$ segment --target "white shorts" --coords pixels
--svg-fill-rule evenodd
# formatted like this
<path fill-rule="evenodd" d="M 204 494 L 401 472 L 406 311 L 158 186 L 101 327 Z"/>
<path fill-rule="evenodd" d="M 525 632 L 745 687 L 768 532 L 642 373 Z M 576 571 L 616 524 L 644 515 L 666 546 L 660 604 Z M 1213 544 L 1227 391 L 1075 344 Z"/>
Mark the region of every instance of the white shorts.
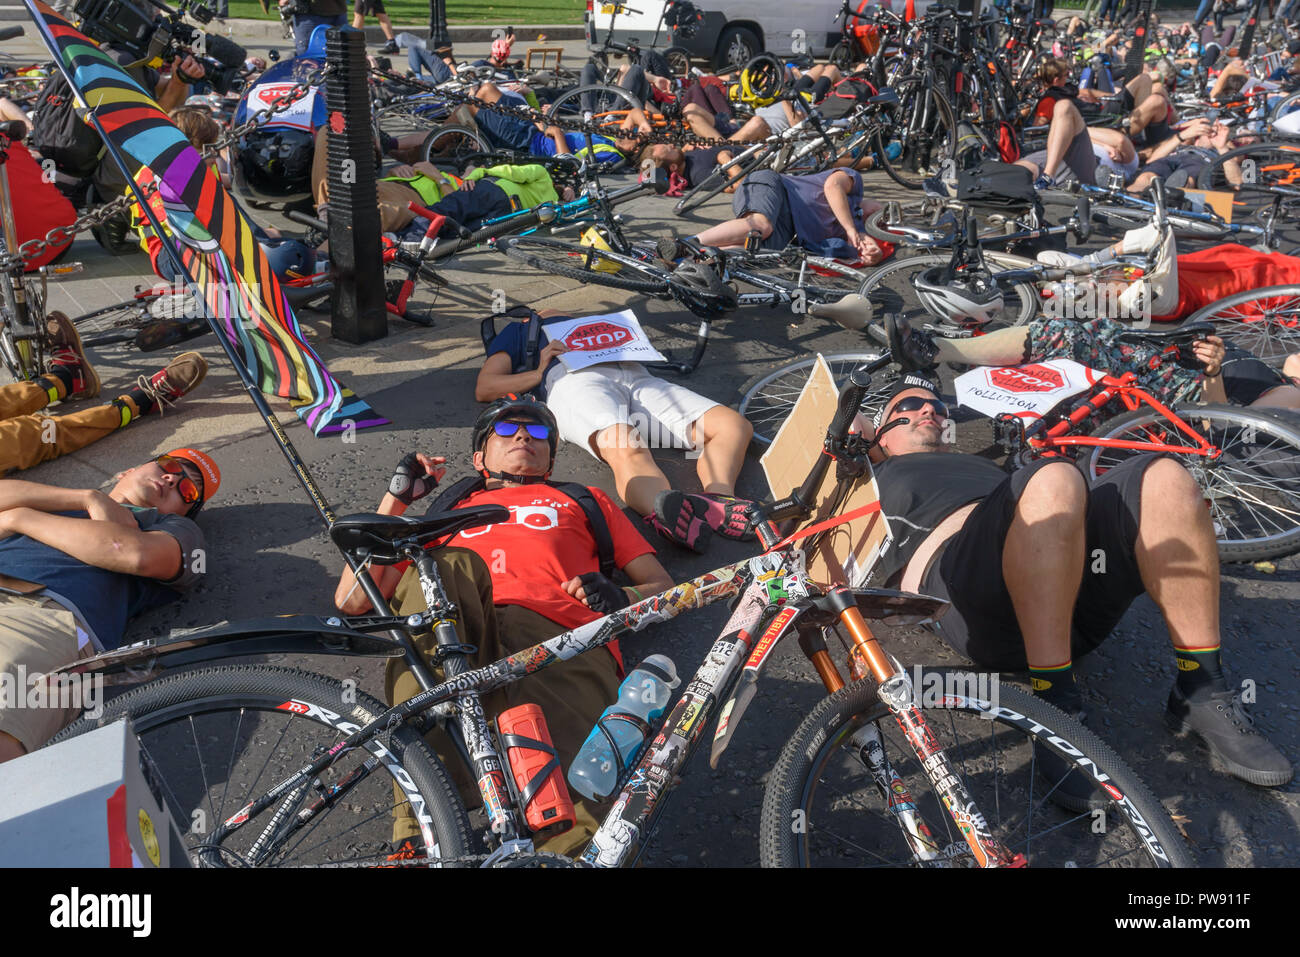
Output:
<path fill-rule="evenodd" d="M 565 371 L 561 365 L 547 376 L 546 402 L 556 417 L 560 438 L 584 448 L 599 459 L 591 440 L 594 435 L 613 425 L 628 424 L 636 428 L 652 448 L 691 448 L 690 426 L 719 403 L 653 375 L 637 362 L 600 364 L 573 372 Z"/>

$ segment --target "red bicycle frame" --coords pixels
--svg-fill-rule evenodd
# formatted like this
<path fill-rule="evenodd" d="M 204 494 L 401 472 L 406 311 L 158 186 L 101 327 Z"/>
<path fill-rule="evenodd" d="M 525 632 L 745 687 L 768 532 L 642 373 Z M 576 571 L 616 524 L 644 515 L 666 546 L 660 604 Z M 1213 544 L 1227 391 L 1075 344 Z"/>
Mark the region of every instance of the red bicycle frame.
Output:
<path fill-rule="evenodd" d="M 1029 447 L 1040 451 L 1049 452 L 1068 447 L 1098 447 L 1202 456 L 1208 458 L 1217 458 L 1222 452 L 1179 418 L 1175 412 L 1136 385 L 1136 373 L 1127 372 L 1118 377 L 1104 374 L 1099 381 L 1100 389 L 1079 405 L 1065 418 L 1051 426 L 1040 436 L 1026 433 L 1026 442 Z M 1153 409 L 1195 443 L 1194 449 L 1184 445 L 1176 446 L 1154 441 L 1141 441 L 1099 438 L 1085 435 L 1068 434 L 1091 415 L 1100 411 L 1118 396 L 1128 411 L 1134 411 L 1144 404 Z"/>

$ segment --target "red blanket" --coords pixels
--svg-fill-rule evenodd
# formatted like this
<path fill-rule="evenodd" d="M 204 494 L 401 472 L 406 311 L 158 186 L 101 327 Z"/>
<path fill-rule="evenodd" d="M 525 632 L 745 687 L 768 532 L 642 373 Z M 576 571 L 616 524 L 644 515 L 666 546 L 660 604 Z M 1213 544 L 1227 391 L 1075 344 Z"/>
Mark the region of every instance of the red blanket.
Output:
<path fill-rule="evenodd" d="M 1300 259 L 1275 252 L 1266 254 L 1238 244 L 1223 244 L 1177 257 L 1179 301 L 1175 310 L 1167 315 L 1154 317 L 1158 322 L 1184 319 L 1204 307 L 1233 294 L 1247 290 L 1300 282 Z"/>

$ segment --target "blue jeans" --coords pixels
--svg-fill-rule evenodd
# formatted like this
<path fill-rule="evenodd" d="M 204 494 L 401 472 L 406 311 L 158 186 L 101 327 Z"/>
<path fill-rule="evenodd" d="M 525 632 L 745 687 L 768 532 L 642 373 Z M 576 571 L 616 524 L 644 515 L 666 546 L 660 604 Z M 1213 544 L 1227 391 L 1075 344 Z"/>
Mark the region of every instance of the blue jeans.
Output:
<path fill-rule="evenodd" d="M 321 24 L 334 27 L 344 27 L 347 21 L 345 13 L 332 16 L 307 15 L 297 16 L 293 18 L 293 28 L 295 48 L 295 54 L 300 56 L 305 53 L 313 30 Z"/>
<path fill-rule="evenodd" d="M 452 79 L 453 75 L 447 64 L 439 57 L 428 49 L 414 46 L 407 46 L 408 63 L 411 70 L 420 78 L 425 71 L 430 73 L 435 84 L 440 84 Z"/>

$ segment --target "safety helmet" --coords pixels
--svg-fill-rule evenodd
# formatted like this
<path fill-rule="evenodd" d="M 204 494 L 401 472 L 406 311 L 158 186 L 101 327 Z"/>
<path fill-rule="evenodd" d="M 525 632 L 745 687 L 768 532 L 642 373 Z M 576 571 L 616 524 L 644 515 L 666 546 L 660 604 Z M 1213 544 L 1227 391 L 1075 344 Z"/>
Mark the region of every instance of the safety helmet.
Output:
<path fill-rule="evenodd" d="M 558 426 L 554 415 L 545 403 L 528 395 L 520 396 L 510 394 L 494 401 L 481 413 L 474 425 L 472 435 L 472 454 L 484 450 L 488 437 L 496 423 L 512 416 L 528 418 L 549 427 L 549 450 L 553 467 L 558 445 Z M 483 468 L 484 475 L 494 478 L 508 478 L 521 483 L 542 481 L 546 476 L 518 476 L 507 473 L 491 472 Z"/>
<path fill-rule="evenodd" d="M 260 195 L 283 196 L 311 192 L 311 171 L 314 152 L 314 137 L 309 131 L 282 127 L 257 129 L 246 134 L 238 148 L 238 163 L 250 188 Z"/>
<path fill-rule="evenodd" d="M 1004 308 L 1004 299 L 1001 289 L 988 277 L 979 273 L 951 274 L 947 266 L 937 266 L 925 270 L 912 277 L 912 283 L 924 308 L 940 320 L 959 326 L 984 325 L 998 316 Z"/>
<path fill-rule="evenodd" d="M 732 286 L 724 282 L 709 264 L 692 261 L 685 261 L 677 266 L 672 273 L 672 288 L 675 295 L 694 313 L 702 318 L 712 318 L 728 313 L 738 307 L 738 293 Z"/>
<path fill-rule="evenodd" d="M 513 34 L 508 36 L 499 36 L 491 42 L 491 56 L 498 61 L 502 61 L 509 57 L 514 40 Z"/>
<path fill-rule="evenodd" d="M 194 466 L 201 478 L 200 484 L 200 499 L 187 511 L 187 517 L 193 518 L 206 502 L 216 494 L 221 484 L 221 473 L 214 460 L 204 452 L 191 448 L 184 447 L 171 450 L 165 454 L 175 459 L 183 460 Z"/>

